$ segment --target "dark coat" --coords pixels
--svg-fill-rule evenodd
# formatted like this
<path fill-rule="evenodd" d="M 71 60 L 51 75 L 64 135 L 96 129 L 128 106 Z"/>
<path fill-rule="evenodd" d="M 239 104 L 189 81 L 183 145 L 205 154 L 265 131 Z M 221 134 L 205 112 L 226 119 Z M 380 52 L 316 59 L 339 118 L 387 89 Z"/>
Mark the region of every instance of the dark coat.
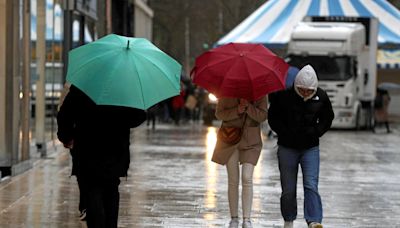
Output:
<path fill-rule="evenodd" d="M 334 115 L 329 97 L 327 96 L 326 92 L 319 88 L 313 98 L 305 101 L 292 88 L 287 90 L 281 91 L 270 95 L 270 99 L 271 103 L 268 112 L 268 121 L 271 129 L 277 133 L 278 137 L 278 144 L 289 148 L 300 149 L 307 149 L 319 145 L 319 139 L 331 126 Z"/>
<path fill-rule="evenodd" d="M 60 141 L 65 144 L 73 140 L 74 144 L 71 153 L 73 156 L 73 174 L 78 174 L 92 178 L 98 179 L 111 178 L 126 176 L 129 167 L 130 159 L 130 154 L 129 150 L 130 142 L 130 129 L 138 126 L 146 120 L 146 113 L 142 110 L 125 107 L 115 106 L 97 105 L 84 93 L 74 86 L 71 86 L 70 90 L 65 99 L 61 107 L 57 116 L 58 130 L 57 134 Z"/>

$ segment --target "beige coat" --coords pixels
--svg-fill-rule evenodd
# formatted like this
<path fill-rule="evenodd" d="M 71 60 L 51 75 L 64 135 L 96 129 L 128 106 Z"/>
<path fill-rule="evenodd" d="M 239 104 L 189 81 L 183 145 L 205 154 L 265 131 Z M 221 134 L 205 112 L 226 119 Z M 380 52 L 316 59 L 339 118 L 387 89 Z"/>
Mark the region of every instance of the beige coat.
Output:
<path fill-rule="evenodd" d="M 239 150 L 239 159 L 240 163 L 250 163 L 256 166 L 260 155 L 262 147 L 262 142 L 260 124 L 267 119 L 267 100 L 266 96 L 257 101 L 251 103 L 247 109 L 246 113 L 247 115 L 246 121 L 244 125 L 242 138 L 238 144 L 234 145 L 230 145 L 218 140 L 213 154 L 212 161 L 222 165 L 226 164 L 233 152 L 237 149 Z M 235 98 L 221 98 L 218 102 L 216 112 L 216 117 L 223 121 L 223 126 L 229 126 L 242 127 L 244 119 L 244 115 L 238 115 L 238 108 L 239 100 Z"/>

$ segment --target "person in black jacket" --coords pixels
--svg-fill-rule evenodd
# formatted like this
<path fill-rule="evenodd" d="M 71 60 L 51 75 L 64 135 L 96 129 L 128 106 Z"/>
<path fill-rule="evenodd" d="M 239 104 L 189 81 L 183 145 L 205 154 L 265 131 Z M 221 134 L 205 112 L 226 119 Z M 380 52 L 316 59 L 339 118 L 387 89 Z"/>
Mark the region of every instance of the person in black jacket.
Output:
<path fill-rule="evenodd" d="M 77 168 L 79 166 L 79 162 L 78 157 L 79 156 L 73 148 L 68 148 L 68 145 L 65 145 L 66 148 L 70 149 L 70 153 L 72 160 L 72 165 L 71 176 L 76 176 L 77 181 L 79 190 L 79 205 L 78 207 L 80 212 L 80 216 L 79 216 L 81 221 L 86 221 L 86 213 L 87 205 L 86 201 L 87 197 L 86 195 L 87 189 L 87 181 L 83 179 L 82 175 L 79 175 Z M 58 112 L 66 96 L 69 92 L 71 85 L 69 82 L 65 82 L 63 90 L 61 94 L 60 101 L 58 108 Z"/>
<path fill-rule="evenodd" d="M 318 87 L 318 80 L 314 70 L 309 64 L 300 70 L 295 79 L 293 87 L 270 95 L 270 99 L 271 103 L 268 112 L 268 121 L 272 130 L 276 132 L 278 136 L 278 157 L 282 191 L 281 198 L 281 212 L 285 221 L 284 228 L 292 228 L 297 215 L 297 207 L 296 190 L 298 170 L 298 166 L 301 166 L 303 174 L 304 200 L 304 216 L 307 223 L 310 228 L 322 228 L 321 224 L 323 215 L 321 199 L 318 190 L 319 168 L 320 159 L 319 154 L 319 139 L 331 126 L 334 114 L 330 100 L 325 91 Z"/>
<path fill-rule="evenodd" d="M 120 183 L 119 177 L 127 177 L 130 160 L 130 154 L 129 150 L 130 142 L 130 129 L 138 126 L 145 121 L 146 117 L 145 111 L 133 108 L 117 106 L 97 105 L 84 93 L 76 87 L 72 85 L 60 108 L 57 116 L 58 130 L 57 134 L 59 139 L 65 147 L 73 150 L 74 154 L 74 158 L 73 171 L 86 182 L 87 193 L 82 193 L 87 196 L 87 226 L 90 228 L 116 228 L 118 223 L 119 197 L 118 187 Z"/>

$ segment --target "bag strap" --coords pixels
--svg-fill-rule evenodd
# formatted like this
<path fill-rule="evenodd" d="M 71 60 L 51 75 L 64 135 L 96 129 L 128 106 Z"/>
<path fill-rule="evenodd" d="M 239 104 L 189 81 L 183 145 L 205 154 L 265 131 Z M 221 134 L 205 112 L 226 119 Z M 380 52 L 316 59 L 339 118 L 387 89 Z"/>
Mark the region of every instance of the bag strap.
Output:
<path fill-rule="evenodd" d="M 244 126 L 246 122 L 247 116 L 247 112 L 246 114 L 245 112 L 244 117 L 245 115 L 243 123 L 240 129 L 243 130 Z M 223 121 L 221 124 L 221 128 L 223 125 Z M 239 99 L 238 100 L 239 102 Z"/>
<path fill-rule="evenodd" d="M 247 119 L 247 113 L 245 113 L 245 115 L 243 123 L 241 129 L 243 129 Z"/>
<path fill-rule="evenodd" d="M 247 114 L 245 111 L 244 117 L 245 115 L 241 129 L 241 131 L 242 131 L 246 122 L 247 118 Z M 240 103 L 240 99 L 238 99 L 239 104 Z M 246 108 L 247 110 L 247 107 Z"/>
<path fill-rule="evenodd" d="M 247 117 L 247 113 L 245 114 L 244 115 L 244 119 L 242 124 L 241 129 L 243 129 L 246 122 Z M 221 126 L 222 128 L 224 125 L 224 121 L 222 121 Z"/>

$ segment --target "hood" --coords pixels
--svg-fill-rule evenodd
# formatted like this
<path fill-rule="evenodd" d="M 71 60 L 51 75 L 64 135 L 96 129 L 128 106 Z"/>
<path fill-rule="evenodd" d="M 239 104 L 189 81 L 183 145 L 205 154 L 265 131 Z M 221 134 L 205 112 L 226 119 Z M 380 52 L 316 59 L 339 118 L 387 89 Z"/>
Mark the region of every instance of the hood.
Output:
<path fill-rule="evenodd" d="M 311 65 L 306 65 L 300 70 L 296 76 L 294 84 L 294 88 L 297 94 L 302 97 L 305 101 L 313 97 L 315 94 L 317 90 L 318 84 L 318 79 L 315 71 Z M 307 97 L 303 97 L 298 91 L 298 87 L 308 89 L 313 89 L 314 91 L 312 94 Z"/>

